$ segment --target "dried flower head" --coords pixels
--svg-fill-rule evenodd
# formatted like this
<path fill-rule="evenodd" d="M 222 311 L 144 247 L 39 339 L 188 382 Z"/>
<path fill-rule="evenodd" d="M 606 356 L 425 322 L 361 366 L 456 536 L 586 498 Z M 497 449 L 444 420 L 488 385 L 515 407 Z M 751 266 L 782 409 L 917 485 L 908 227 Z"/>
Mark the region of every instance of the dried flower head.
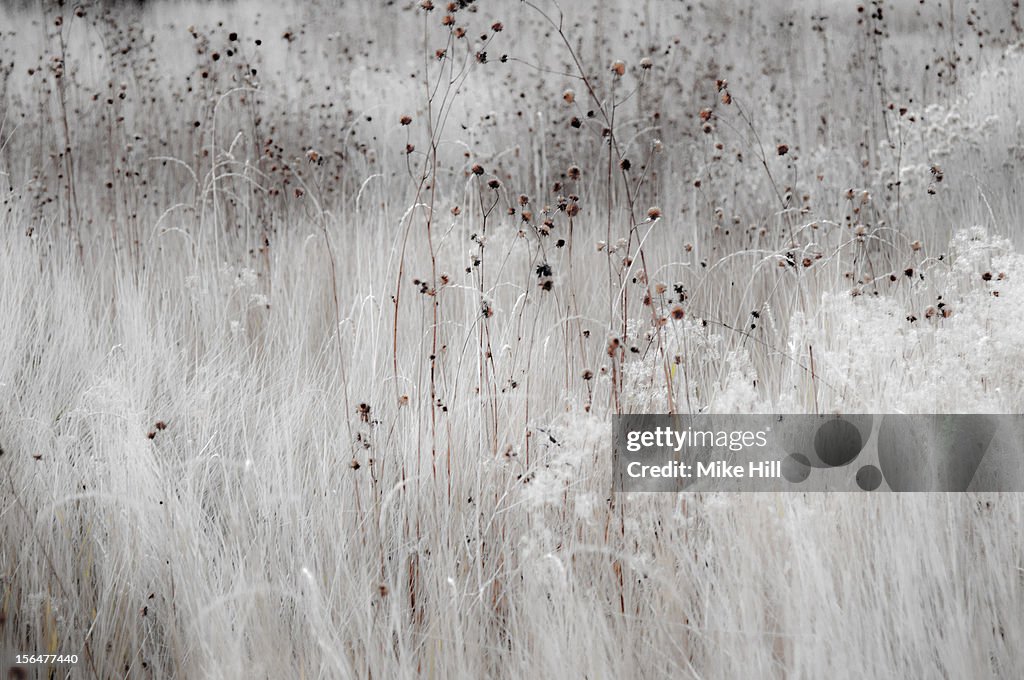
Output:
<path fill-rule="evenodd" d="M 625 72 L 626 67 L 624 62 L 620 60 L 615 60 L 611 65 L 610 69 L 612 73 L 619 77 L 623 76 Z"/>

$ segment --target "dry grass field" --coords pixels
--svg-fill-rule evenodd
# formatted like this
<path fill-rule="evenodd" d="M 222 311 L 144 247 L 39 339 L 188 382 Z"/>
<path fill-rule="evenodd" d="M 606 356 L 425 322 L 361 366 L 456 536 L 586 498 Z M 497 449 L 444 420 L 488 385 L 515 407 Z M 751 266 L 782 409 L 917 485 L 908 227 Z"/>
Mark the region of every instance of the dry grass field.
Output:
<path fill-rule="evenodd" d="M 42 3 L 0 6 L 0 672 L 11 678 L 1007 678 L 1024 676 L 1024 506 L 1017 494 L 611 494 L 611 416 L 632 413 L 1020 413 L 1024 407 L 1023 20 L 1018 1 L 508 1 Z M 75 655 L 76 663 L 15 663 L 29 654 Z"/>

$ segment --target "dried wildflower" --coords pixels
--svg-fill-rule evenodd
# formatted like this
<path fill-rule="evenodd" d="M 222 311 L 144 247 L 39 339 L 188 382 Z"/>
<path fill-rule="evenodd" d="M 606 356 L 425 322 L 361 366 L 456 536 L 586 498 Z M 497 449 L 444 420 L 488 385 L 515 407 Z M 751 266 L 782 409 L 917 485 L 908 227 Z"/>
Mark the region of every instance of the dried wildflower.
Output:
<path fill-rule="evenodd" d="M 732 98 L 731 94 L 727 91 L 721 93 L 721 100 L 723 104 L 729 106 L 732 102 Z"/>
<path fill-rule="evenodd" d="M 626 67 L 624 62 L 620 60 L 615 60 L 611 65 L 610 69 L 612 73 L 619 77 L 623 76 L 625 72 Z"/>
<path fill-rule="evenodd" d="M 571 165 L 567 170 L 568 177 L 572 180 L 579 180 L 581 175 L 581 171 L 579 167 L 575 165 Z"/>
<path fill-rule="evenodd" d="M 650 57 L 643 57 L 639 63 L 640 67 L 644 70 L 648 70 L 652 68 L 653 63 Z"/>
<path fill-rule="evenodd" d="M 566 89 L 563 93 L 562 97 L 566 103 L 571 104 L 575 102 L 575 92 L 571 89 Z"/>
<path fill-rule="evenodd" d="M 167 424 L 166 422 L 162 420 L 158 420 L 154 425 L 155 429 L 161 431 L 166 429 L 167 428 Z"/>
<path fill-rule="evenodd" d="M 784 144 L 777 144 L 777 155 L 782 156 L 787 154 L 789 150 L 788 145 Z"/>
<path fill-rule="evenodd" d="M 454 36 L 458 39 L 464 38 L 466 33 L 465 29 L 462 27 L 457 27 L 454 32 Z"/>
<path fill-rule="evenodd" d="M 359 404 L 357 408 L 357 412 L 362 422 L 369 422 L 371 411 L 370 405 L 364 402 Z"/>
<path fill-rule="evenodd" d="M 405 394 L 398 397 L 398 406 L 401 407 L 407 406 L 409 402 L 409 396 Z"/>
<path fill-rule="evenodd" d="M 352 470 L 356 470 L 360 469 L 361 465 L 357 460 L 353 459 L 349 464 L 349 466 Z"/>
<path fill-rule="evenodd" d="M 451 15 L 445 15 L 442 20 L 442 26 L 450 26 L 454 25 L 455 21 L 455 17 Z"/>
<path fill-rule="evenodd" d="M 917 240 L 915 240 L 911 245 L 911 249 L 915 252 L 921 251 L 922 245 L 921 241 Z"/>
<path fill-rule="evenodd" d="M 662 212 L 659 207 L 653 206 L 648 209 L 647 214 L 647 219 L 652 222 L 657 220 L 662 217 Z"/>
<path fill-rule="evenodd" d="M 670 311 L 670 316 L 675 320 L 682 320 L 685 316 L 685 312 L 681 305 L 675 305 Z"/>
<path fill-rule="evenodd" d="M 479 164 L 474 164 L 471 169 L 471 172 L 475 175 L 479 176 L 484 174 L 484 168 Z"/>
<path fill-rule="evenodd" d="M 500 186 L 500 182 L 497 178 L 493 178 L 488 181 L 488 187 L 496 191 Z"/>
<path fill-rule="evenodd" d="M 620 160 L 619 165 L 620 169 L 628 172 L 631 168 L 631 162 L 628 158 L 624 158 Z"/>
<path fill-rule="evenodd" d="M 421 9 L 428 12 L 434 10 L 434 5 L 432 0 L 421 0 L 420 5 Z"/>
<path fill-rule="evenodd" d="M 497 33 L 502 31 L 504 27 L 502 23 L 499 21 L 500 22 L 496 22 L 491 25 L 491 30 Z"/>
<path fill-rule="evenodd" d="M 568 217 L 575 217 L 579 212 L 580 208 L 577 202 L 571 202 L 566 206 L 565 211 Z"/>
<path fill-rule="evenodd" d="M 702 121 L 709 121 L 713 114 L 712 110 L 709 108 L 704 108 L 699 112 L 699 116 Z"/>
<path fill-rule="evenodd" d="M 582 376 L 583 380 L 588 381 L 592 380 L 594 376 L 593 371 L 589 369 L 583 370 Z"/>
<path fill-rule="evenodd" d="M 408 115 L 402 115 L 399 122 L 401 126 L 406 126 L 410 125 L 412 121 L 412 117 Z"/>

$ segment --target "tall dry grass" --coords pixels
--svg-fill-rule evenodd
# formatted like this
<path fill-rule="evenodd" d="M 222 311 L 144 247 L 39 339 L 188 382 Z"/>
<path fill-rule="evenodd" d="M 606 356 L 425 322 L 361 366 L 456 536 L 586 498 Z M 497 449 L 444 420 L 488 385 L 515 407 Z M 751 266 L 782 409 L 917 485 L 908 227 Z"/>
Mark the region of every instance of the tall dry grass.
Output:
<path fill-rule="evenodd" d="M 610 496 L 610 415 L 633 412 L 856 411 L 1019 412 L 1022 404 L 1018 167 L 1023 157 L 1016 108 L 1023 75 L 1016 8 L 937 3 L 911 7 L 879 2 L 707 7 L 672 3 L 435 3 L 395 6 L 318 4 L 86 6 L 0 9 L 0 175 L 4 188 L 0 278 L 0 635 L 6 668 L 15 653 L 78 654 L 78 665 L 53 669 L 53 677 L 921 677 L 1019 676 L 1024 638 L 1020 499 L 1010 495 L 770 495 Z"/>

